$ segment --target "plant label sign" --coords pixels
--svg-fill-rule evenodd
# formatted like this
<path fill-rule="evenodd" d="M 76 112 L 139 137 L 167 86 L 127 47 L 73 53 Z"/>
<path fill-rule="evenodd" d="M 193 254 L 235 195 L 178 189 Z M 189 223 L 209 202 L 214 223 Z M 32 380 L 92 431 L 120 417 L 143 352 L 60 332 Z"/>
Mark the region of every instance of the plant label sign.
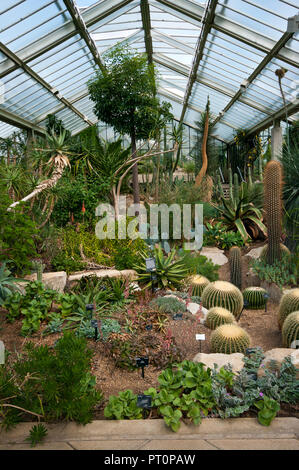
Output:
<path fill-rule="evenodd" d="M 196 335 L 196 340 L 199 341 L 204 341 L 205 339 L 205 334 L 196 334 L 195 337 Z"/>
<path fill-rule="evenodd" d="M 0 364 L 4 364 L 5 360 L 5 349 L 3 341 L 0 340 Z"/>

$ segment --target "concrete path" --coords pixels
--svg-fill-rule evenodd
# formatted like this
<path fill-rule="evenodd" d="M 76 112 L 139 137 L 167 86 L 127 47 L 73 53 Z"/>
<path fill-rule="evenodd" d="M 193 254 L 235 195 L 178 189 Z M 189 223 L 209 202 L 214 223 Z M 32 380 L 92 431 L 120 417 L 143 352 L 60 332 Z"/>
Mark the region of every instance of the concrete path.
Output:
<path fill-rule="evenodd" d="M 47 425 L 48 433 L 43 444 L 37 445 L 34 449 L 41 450 L 150 450 L 299 450 L 299 418 L 276 418 L 268 428 L 259 424 L 255 418 L 215 419 L 206 418 L 199 426 L 182 424 L 178 433 L 174 433 L 167 428 L 162 420 L 106 421 L 95 421 L 85 426 L 78 425 L 73 423 Z M 0 436 L 0 450 L 24 450 L 31 448 L 25 441 L 31 427 L 31 423 L 22 423 L 9 432 L 1 431 Z"/>

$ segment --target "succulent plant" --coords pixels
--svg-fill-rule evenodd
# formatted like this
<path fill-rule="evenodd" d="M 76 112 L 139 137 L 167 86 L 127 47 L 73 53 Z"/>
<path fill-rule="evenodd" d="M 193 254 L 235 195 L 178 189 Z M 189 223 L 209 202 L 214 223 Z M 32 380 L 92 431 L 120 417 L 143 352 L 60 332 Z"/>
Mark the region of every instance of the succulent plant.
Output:
<path fill-rule="evenodd" d="M 230 248 L 229 252 L 229 256 L 230 278 L 230 282 L 240 289 L 241 289 L 242 283 L 242 260 L 241 251 L 239 247 L 238 246 L 234 246 Z"/>
<path fill-rule="evenodd" d="M 219 353 L 229 354 L 236 353 L 244 353 L 249 346 L 251 341 L 250 337 L 246 331 L 238 325 L 234 324 L 226 324 L 220 326 L 213 331 L 211 335 L 211 346 L 212 352 Z"/>
<path fill-rule="evenodd" d="M 213 307 L 208 311 L 205 322 L 205 326 L 206 326 L 211 329 L 214 330 L 218 327 L 224 324 L 230 324 L 235 322 L 235 318 L 233 314 L 228 310 L 224 308 L 220 307 Z"/>
<path fill-rule="evenodd" d="M 267 261 L 270 266 L 277 260 L 281 259 L 280 237 L 281 239 L 282 221 L 282 166 L 279 161 L 272 160 L 267 163 L 265 168 L 264 185 L 264 208 L 265 210 L 268 233 L 268 240 Z"/>
<path fill-rule="evenodd" d="M 248 301 L 248 307 L 252 309 L 260 309 L 264 307 L 266 303 L 266 299 L 267 291 L 261 287 L 251 286 L 253 287 L 248 287 L 243 291 L 243 295 L 244 301 Z"/>
<path fill-rule="evenodd" d="M 285 320 L 283 324 L 282 331 L 282 336 L 283 346 L 286 347 L 291 347 L 292 343 L 297 340 L 298 340 L 299 343 L 299 310 L 298 310 L 289 314 L 287 318 Z"/>
<path fill-rule="evenodd" d="M 204 276 L 200 275 L 193 275 L 190 279 L 190 284 L 192 287 L 192 296 L 196 296 L 200 297 L 204 288 L 211 282 Z"/>
<path fill-rule="evenodd" d="M 282 326 L 287 316 L 291 313 L 299 310 L 299 288 L 294 288 L 285 293 L 281 298 L 279 306 L 278 315 L 278 323 L 280 328 L 282 328 Z"/>
<path fill-rule="evenodd" d="M 205 287 L 202 293 L 202 298 L 203 306 L 209 309 L 213 307 L 221 307 L 225 308 L 235 315 L 235 317 L 238 318 L 242 310 L 244 302 L 243 301 L 243 297 L 241 291 L 234 285 L 226 281 L 214 281 Z"/>
<path fill-rule="evenodd" d="M 267 243 L 263 248 L 260 255 L 260 259 L 265 260 L 267 260 L 268 254 L 269 245 Z M 289 255 L 291 254 L 289 250 L 284 244 L 280 243 L 280 253 L 282 254 Z"/>

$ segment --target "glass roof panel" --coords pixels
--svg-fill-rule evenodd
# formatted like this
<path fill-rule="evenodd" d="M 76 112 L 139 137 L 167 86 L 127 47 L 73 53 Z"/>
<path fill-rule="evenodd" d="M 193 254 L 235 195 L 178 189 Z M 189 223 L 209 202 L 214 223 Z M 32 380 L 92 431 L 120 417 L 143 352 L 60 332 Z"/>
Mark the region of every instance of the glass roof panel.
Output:
<path fill-rule="evenodd" d="M 17 0 L 14 4 L 15 6 L 1 14 L 1 21 L 0 40 L 8 46 L 11 50 L 15 52 L 45 35 L 51 32 L 71 19 L 70 15 L 67 10 L 62 0 L 41 0 L 37 3 L 36 0 L 27 0 L 21 3 Z"/>

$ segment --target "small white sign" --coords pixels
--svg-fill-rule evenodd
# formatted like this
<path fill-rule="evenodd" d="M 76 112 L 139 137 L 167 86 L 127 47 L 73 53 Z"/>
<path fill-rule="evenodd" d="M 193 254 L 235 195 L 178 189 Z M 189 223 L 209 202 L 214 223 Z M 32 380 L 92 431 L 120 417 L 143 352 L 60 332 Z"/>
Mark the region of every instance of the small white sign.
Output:
<path fill-rule="evenodd" d="M 5 349 L 3 341 L 0 340 L 0 364 L 4 364 L 5 362 Z"/>
<path fill-rule="evenodd" d="M 195 337 L 196 335 L 196 340 L 204 341 L 205 339 L 205 334 L 196 334 Z"/>

